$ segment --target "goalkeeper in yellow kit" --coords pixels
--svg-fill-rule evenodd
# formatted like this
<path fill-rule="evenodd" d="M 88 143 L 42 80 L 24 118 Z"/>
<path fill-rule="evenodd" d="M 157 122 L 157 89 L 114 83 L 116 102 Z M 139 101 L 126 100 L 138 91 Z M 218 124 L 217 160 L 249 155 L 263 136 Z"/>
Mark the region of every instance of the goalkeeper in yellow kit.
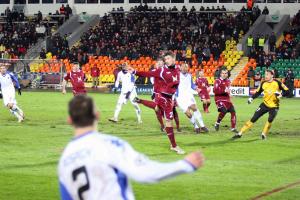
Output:
<path fill-rule="evenodd" d="M 271 127 L 271 125 L 277 114 L 279 109 L 279 99 L 287 93 L 288 89 L 284 84 L 274 78 L 274 72 L 271 70 L 266 70 L 265 79 L 261 84 L 254 95 L 248 99 L 248 104 L 252 103 L 253 99 L 257 98 L 263 91 L 264 94 L 263 99 L 263 103 L 261 103 L 259 107 L 255 112 L 252 118 L 248 121 L 245 124 L 237 134 L 232 137 L 232 139 L 236 139 L 241 138 L 243 133 L 253 126 L 254 123 L 262 116 L 267 113 L 269 113 L 268 121 L 266 122 L 262 132 L 261 138 L 264 140 L 269 131 Z"/>

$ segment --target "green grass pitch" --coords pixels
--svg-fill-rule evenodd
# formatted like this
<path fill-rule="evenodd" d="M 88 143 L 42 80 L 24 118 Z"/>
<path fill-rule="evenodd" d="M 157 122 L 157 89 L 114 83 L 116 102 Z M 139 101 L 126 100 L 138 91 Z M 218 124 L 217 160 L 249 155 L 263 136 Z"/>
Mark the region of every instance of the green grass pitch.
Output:
<path fill-rule="evenodd" d="M 225 117 L 218 133 L 212 129 L 217 115 L 216 106 L 212 103 L 209 114 L 203 114 L 205 122 L 211 133 L 203 135 L 195 135 L 186 117 L 178 110 L 183 133 L 176 133 L 177 143 L 188 152 L 199 150 L 203 151 L 206 157 L 206 162 L 204 167 L 193 174 L 184 175 L 164 181 L 158 184 L 148 185 L 133 183 L 133 189 L 138 200 L 170 200 L 249 199 L 263 192 L 271 190 L 277 187 L 291 183 L 300 179 L 300 124 L 299 99 L 282 99 L 279 113 L 272 127 L 267 141 L 260 140 L 260 134 L 267 117 L 261 118 L 255 125 L 243 138 L 237 141 L 231 141 L 230 123 L 229 114 Z M 19 124 L 5 107 L 0 107 L 0 199 L 10 200 L 41 199 L 59 199 L 57 179 L 57 162 L 64 147 L 72 137 L 72 128 L 66 123 L 67 113 L 67 104 L 72 96 L 70 93 L 65 96 L 57 92 L 25 92 L 16 99 L 26 115 L 24 123 Z M 163 161 L 173 161 L 184 157 L 170 151 L 167 137 L 160 130 L 153 111 L 142 106 L 143 125 L 137 125 L 133 107 L 129 103 L 122 108 L 119 124 L 113 124 L 107 121 L 113 114 L 118 95 L 93 93 L 89 95 L 94 98 L 101 115 L 101 119 L 99 123 L 99 131 L 118 136 L 128 141 L 139 151 L 143 152 L 152 159 Z M 253 104 L 247 105 L 246 98 L 233 98 L 237 113 L 237 124 L 239 129 L 250 117 L 263 99 L 256 99 Z M 300 199 L 300 186 L 274 194 L 264 199 Z M 198 106 L 202 110 L 202 106 L 198 100 Z M 151 96 L 140 96 L 147 99 Z"/>

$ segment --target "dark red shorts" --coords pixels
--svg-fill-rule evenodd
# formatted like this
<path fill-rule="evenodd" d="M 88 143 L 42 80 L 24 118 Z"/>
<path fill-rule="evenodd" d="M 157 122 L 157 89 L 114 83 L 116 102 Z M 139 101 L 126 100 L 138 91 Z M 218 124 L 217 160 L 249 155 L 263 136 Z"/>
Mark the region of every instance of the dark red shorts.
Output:
<path fill-rule="evenodd" d="M 169 120 L 173 120 L 173 112 L 174 102 L 172 98 L 162 96 L 161 94 L 158 94 L 156 99 L 156 102 L 158 106 L 160 109 L 164 114 L 165 119 Z"/>
<path fill-rule="evenodd" d="M 72 91 L 74 96 L 81 95 L 85 95 L 87 93 L 85 89 L 78 90 L 74 90 L 74 88 Z"/>
<path fill-rule="evenodd" d="M 210 96 L 207 90 L 203 91 L 202 91 L 199 93 L 198 94 L 201 100 L 211 99 L 210 98 Z"/>
<path fill-rule="evenodd" d="M 233 106 L 232 102 L 228 101 L 216 101 L 216 104 L 219 112 L 222 110 L 226 109 L 226 111 L 231 111 L 229 110 L 234 109 L 234 104 Z"/>

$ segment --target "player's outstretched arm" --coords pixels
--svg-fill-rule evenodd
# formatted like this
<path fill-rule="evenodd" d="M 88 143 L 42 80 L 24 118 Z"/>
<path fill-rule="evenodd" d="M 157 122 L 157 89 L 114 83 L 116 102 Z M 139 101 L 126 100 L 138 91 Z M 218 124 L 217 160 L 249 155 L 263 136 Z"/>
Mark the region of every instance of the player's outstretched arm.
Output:
<path fill-rule="evenodd" d="M 114 156 L 114 160 L 112 164 L 115 167 L 119 169 L 123 172 L 130 178 L 138 182 L 145 183 L 152 183 L 176 176 L 180 174 L 193 172 L 204 164 L 204 156 L 199 152 L 194 152 L 186 156 L 185 159 L 174 162 L 168 163 L 163 163 L 155 161 L 149 159 L 145 156 L 134 150 L 129 144 L 125 143 L 123 147 L 116 147 L 120 150 L 117 150 L 117 156 Z"/>

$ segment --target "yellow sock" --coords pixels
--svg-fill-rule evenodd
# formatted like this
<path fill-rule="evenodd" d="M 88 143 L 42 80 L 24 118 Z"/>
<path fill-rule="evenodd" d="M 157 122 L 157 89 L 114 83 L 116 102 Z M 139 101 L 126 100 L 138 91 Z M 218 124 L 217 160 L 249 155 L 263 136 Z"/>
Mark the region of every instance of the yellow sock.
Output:
<path fill-rule="evenodd" d="M 272 123 L 271 123 L 267 121 L 265 124 L 265 125 L 262 132 L 264 135 L 267 135 L 271 127 Z"/>
<path fill-rule="evenodd" d="M 239 133 L 242 134 L 254 125 L 253 124 L 251 121 L 247 121 L 243 127 L 241 129 Z"/>

